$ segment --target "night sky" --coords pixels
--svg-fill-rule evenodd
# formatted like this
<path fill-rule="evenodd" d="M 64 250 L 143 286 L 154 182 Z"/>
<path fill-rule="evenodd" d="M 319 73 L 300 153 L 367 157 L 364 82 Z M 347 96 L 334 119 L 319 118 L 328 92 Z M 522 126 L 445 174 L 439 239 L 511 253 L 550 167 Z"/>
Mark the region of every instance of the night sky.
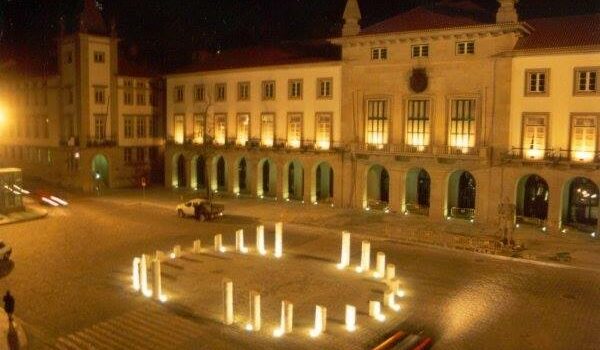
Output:
<path fill-rule="evenodd" d="M 213 50 L 252 45 L 259 43 L 276 43 L 280 41 L 306 39 L 333 36 L 340 31 L 342 23 L 341 17 L 346 0 L 96 0 L 102 8 L 105 19 L 115 18 L 119 35 L 123 39 L 122 46 L 129 54 L 133 53 L 165 68 L 176 66 L 188 60 L 195 49 Z M 73 26 L 77 15 L 82 7 L 83 0 L 0 0 L 0 59 L 10 52 L 22 55 L 52 55 L 54 40 L 57 36 L 59 19 L 63 16 L 68 26 Z M 521 0 L 518 6 L 521 18 L 558 16 L 599 12 L 600 0 Z M 359 0 L 363 17 L 362 26 L 376 22 L 419 5 L 435 3 L 431 0 Z M 494 13 L 498 5 L 495 0 L 471 0 Z"/>

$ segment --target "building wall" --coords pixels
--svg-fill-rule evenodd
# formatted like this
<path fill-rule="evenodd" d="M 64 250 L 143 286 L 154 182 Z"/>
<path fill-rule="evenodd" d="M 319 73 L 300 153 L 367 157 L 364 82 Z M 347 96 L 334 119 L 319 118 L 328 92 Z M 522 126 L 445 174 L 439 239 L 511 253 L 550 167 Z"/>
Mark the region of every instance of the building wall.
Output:
<path fill-rule="evenodd" d="M 287 134 L 287 119 L 289 113 L 301 113 L 303 117 L 303 139 L 315 141 L 315 114 L 319 112 L 331 113 L 333 118 L 332 127 L 332 142 L 338 142 L 341 138 L 341 127 L 340 100 L 342 92 L 341 81 L 341 68 L 338 62 L 309 64 L 220 71 L 172 75 L 167 77 L 167 138 L 173 139 L 173 115 L 178 114 L 185 115 L 186 139 L 192 138 L 193 130 L 192 126 L 194 113 L 207 114 L 208 125 L 215 114 L 227 114 L 227 137 L 233 140 L 236 136 L 236 124 L 237 114 L 250 113 L 250 138 L 260 139 L 260 118 L 263 113 L 275 113 L 275 139 L 285 139 Z M 331 98 L 322 99 L 317 97 L 317 82 L 318 78 L 331 78 L 333 82 L 333 93 Z M 288 99 L 288 83 L 289 79 L 301 79 L 303 83 L 303 97 L 299 99 Z M 262 96 L 262 82 L 272 80 L 276 82 L 275 100 L 263 101 Z M 237 95 L 238 82 L 250 82 L 250 99 L 246 101 L 239 101 Z M 201 103 L 194 101 L 193 91 L 196 84 L 204 84 L 208 101 Z M 227 101 L 220 102 L 215 100 L 215 84 L 225 83 L 227 87 Z M 184 103 L 174 102 L 174 90 L 175 86 L 183 86 L 185 94 Z"/>

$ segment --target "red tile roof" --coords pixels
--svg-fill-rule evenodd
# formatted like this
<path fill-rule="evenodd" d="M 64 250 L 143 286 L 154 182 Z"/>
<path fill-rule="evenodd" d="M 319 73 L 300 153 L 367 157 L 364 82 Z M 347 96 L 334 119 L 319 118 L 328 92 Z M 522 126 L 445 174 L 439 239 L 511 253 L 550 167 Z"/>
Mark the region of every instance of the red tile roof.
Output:
<path fill-rule="evenodd" d="M 573 47 L 578 47 L 600 45 L 600 13 L 595 14 L 575 16 L 531 19 L 526 21 L 532 28 L 531 34 L 520 38 L 515 46 L 515 50 L 541 49 L 546 48 Z"/>
<path fill-rule="evenodd" d="M 297 44 L 281 47 L 269 47 L 261 46 L 227 50 L 215 54 L 209 53 L 202 54 L 197 61 L 186 67 L 173 71 L 174 74 L 181 73 L 246 68 L 281 65 L 324 62 L 331 61 L 339 61 L 341 57 L 339 48 L 333 45 L 328 44 L 310 45 Z"/>
<path fill-rule="evenodd" d="M 398 32 L 438 29 L 488 24 L 492 22 L 490 14 L 485 12 L 483 8 L 469 1 L 461 1 L 457 2 L 445 1 L 436 5 L 417 7 L 388 19 L 365 28 L 361 30 L 360 35 L 380 34 Z"/>

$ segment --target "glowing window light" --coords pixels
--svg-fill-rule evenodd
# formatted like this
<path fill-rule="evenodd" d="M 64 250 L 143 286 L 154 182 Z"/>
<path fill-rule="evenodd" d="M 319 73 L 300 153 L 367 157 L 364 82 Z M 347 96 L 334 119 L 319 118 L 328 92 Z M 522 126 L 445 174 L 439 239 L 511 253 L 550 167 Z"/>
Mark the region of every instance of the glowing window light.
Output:
<path fill-rule="evenodd" d="M 249 139 L 249 123 L 250 125 L 249 115 L 245 114 L 240 114 L 242 115 L 238 115 L 237 132 L 237 144 L 240 145 L 245 145 Z"/>
<path fill-rule="evenodd" d="M 595 155 L 596 147 L 597 130 L 596 117 L 594 116 L 575 116 L 572 121 L 571 136 L 571 160 L 579 162 L 588 162 L 593 161 Z"/>
<path fill-rule="evenodd" d="M 274 143 L 274 114 L 268 113 L 270 114 L 263 114 L 261 117 L 261 145 L 268 147 L 272 147 Z"/>
<path fill-rule="evenodd" d="M 534 148 L 530 148 L 525 151 L 525 157 L 528 159 L 536 160 L 543 159 L 544 155 L 544 151 L 540 149 Z"/>
<path fill-rule="evenodd" d="M 298 148 L 301 146 L 302 132 L 302 115 L 298 114 L 289 115 L 288 124 L 288 129 L 287 142 L 289 147 L 294 148 Z"/>
<path fill-rule="evenodd" d="M 317 148 L 323 150 L 327 150 L 330 148 L 331 134 L 331 114 L 319 113 L 317 116 L 317 123 L 316 127 L 317 133 L 316 141 Z"/>
<path fill-rule="evenodd" d="M 228 116 L 220 114 L 222 115 L 216 115 L 215 117 L 214 140 L 216 144 L 220 145 L 224 145 L 226 141 L 227 127 L 227 117 Z"/>

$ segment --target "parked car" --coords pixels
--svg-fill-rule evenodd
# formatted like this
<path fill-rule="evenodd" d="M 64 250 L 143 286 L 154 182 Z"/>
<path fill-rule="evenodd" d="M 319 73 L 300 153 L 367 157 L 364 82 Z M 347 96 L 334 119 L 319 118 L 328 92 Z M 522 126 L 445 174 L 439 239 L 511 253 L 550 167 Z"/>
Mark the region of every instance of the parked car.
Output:
<path fill-rule="evenodd" d="M 224 211 L 224 205 L 210 202 L 210 201 L 203 199 L 192 199 L 184 203 L 177 205 L 176 209 L 179 217 L 187 217 L 191 216 L 201 221 L 207 220 L 211 220 L 219 216 L 222 216 Z"/>
<path fill-rule="evenodd" d="M 0 241 L 0 260 L 4 262 L 9 260 L 12 252 L 12 248 L 4 243 L 1 239 Z"/>

